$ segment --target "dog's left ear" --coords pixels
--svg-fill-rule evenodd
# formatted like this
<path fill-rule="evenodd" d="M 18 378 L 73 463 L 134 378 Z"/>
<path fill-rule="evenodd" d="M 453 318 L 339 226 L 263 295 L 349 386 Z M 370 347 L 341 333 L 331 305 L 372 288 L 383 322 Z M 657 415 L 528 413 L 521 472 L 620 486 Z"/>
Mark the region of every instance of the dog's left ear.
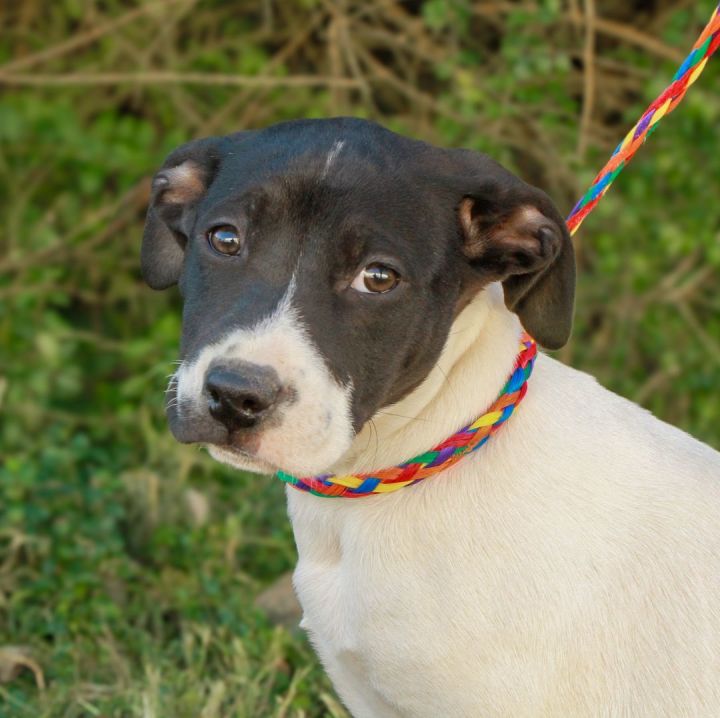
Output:
<path fill-rule="evenodd" d="M 567 341 L 571 333 L 575 287 L 575 266 L 573 246 L 564 221 L 552 202 L 544 192 L 525 183 L 497 164 L 488 160 L 481 178 L 475 178 L 474 186 L 459 203 L 458 211 L 463 240 L 463 251 L 486 281 L 502 281 L 506 306 L 518 315 L 524 328 L 542 345 L 550 349 L 561 348 Z"/>

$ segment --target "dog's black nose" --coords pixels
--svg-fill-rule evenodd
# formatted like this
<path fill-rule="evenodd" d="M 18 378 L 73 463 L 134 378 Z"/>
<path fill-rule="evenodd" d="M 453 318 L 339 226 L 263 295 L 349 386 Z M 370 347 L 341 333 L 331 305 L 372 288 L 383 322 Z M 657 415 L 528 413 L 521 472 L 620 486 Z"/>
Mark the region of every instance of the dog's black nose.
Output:
<path fill-rule="evenodd" d="M 269 367 L 244 363 L 240 365 L 210 367 L 205 378 L 205 390 L 210 414 L 230 431 L 255 426 L 266 416 L 277 401 L 280 390 L 280 385 L 275 371 Z"/>

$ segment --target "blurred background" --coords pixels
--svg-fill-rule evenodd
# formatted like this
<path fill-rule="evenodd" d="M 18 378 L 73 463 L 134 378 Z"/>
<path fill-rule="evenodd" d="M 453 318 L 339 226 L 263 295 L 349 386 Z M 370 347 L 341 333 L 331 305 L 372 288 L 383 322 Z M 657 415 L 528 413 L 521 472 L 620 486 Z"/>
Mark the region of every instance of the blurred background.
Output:
<path fill-rule="evenodd" d="M 289 717 L 345 716 L 304 637 L 256 603 L 257 597 L 295 563 L 281 482 L 222 469 L 199 450 L 174 443 L 164 422 L 163 393 L 180 332 L 178 292 L 152 293 L 139 279 L 139 246 L 150 178 L 169 150 L 188 139 L 297 118 L 352 114 L 375 119 L 394 130 L 435 143 L 484 150 L 553 196 L 566 214 L 643 109 L 669 81 L 714 8 L 713 0 L 281 0 L 54 0 L 0 1 L 0 174 L 2 213 L 0 252 L 0 716 Z M 579 288 L 574 338 L 558 357 L 597 376 L 601 382 L 720 449 L 720 154 L 718 148 L 720 64 L 718 59 L 648 143 L 578 234 Z"/>

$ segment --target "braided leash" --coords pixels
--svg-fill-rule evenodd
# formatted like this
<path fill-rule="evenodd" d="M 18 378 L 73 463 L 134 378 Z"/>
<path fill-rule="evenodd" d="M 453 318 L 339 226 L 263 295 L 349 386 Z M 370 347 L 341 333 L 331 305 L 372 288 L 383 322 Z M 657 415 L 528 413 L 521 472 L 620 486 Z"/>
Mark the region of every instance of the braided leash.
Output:
<path fill-rule="evenodd" d="M 521 349 L 516 359 L 514 369 L 500 395 L 485 414 L 429 451 L 395 467 L 374 472 L 349 475 L 326 474 L 313 477 L 298 478 L 281 471 L 276 474 L 283 481 L 299 490 L 323 497 L 358 497 L 392 492 L 438 474 L 455 464 L 466 455 L 480 448 L 507 420 L 524 397 L 537 353 L 536 342 L 528 335 L 523 335 Z M 720 45 L 720 6 L 719 4 L 689 55 L 675 74 L 672 82 L 647 109 L 641 118 L 616 149 L 608 162 L 598 174 L 589 189 L 572 211 L 566 221 L 570 234 L 574 234 L 639 148 L 656 128 L 658 123 L 680 103 L 688 89 L 697 79 L 704 69 L 708 60 Z"/>
<path fill-rule="evenodd" d="M 619 174 L 629 163 L 636 152 L 655 129 L 662 118 L 672 112 L 682 100 L 690 86 L 694 83 L 703 71 L 709 59 L 720 45 L 720 3 L 691 51 L 676 73 L 671 83 L 650 105 L 637 123 L 618 146 L 608 162 L 598 174 L 586 193 L 573 209 L 566 221 L 570 234 L 574 235 L 586 217 L 595 207 Z"/>

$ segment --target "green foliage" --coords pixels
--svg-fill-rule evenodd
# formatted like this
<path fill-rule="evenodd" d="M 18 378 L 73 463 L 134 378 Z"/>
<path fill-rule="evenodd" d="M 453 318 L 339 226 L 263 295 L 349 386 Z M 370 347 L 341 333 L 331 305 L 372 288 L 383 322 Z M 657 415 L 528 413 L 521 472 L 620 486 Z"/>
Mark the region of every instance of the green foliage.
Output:
<path fill-rule="evenodd" d="M 181 309 L 175 291 L 153 294 L 139 280 L 138 251 L 149 178 L 169 150 L 191 137 L 262 125 L 297 116 L 362 115 L 431 142 L 484 149 L 549 192 L 566 211 L 649 101 L 665 86 L 678 63 L 605 32 L 596 38 L 594 111 L 583 156 L 578 151 L 579 114 L 588 77 L 583 66 L 584 28 L 568 21 L 569 4 L 557 1 L 509 4 L 446 0 L 406 3 L 294 0 L 278 3 L 165 0 L 144 4 L 29 0 L 5 12 L 0 59 L 14 76 L 61 75 L 67 84 L 5 85 L 0 110 L 0 182 L 4 199 L 0 260 L 0 643 L 28 647 L 44 670 L 47 688 L 39 692 L 29 671 L 0 686 L 0 716 L 204 716 L 339 716 L 343 714 L 305 638 L 273 625 L 253 604 L 258 591 L 294 565 L 294 548 L 280 483 L 223 469 L 197 450 L 175 444 L 164 425 L 162 392 L 176 354 Z M 580 275 L 575 337 L 560 357 L 713 445 L 720 446 L 720 291 L 720 223 L 715 206 L 720 190 L 720 155 L 717 151 L 718 67 L 711 65 L 677 112 L 665 121 L 578 235 Z M 711 9 L 710 5 L 635 18 L 621 1 L 602 3 L 602 13 L 684 53 Z M 295 75 L 355 78 L 357 87 L 282 85 L 255 87 L 142 78 L 149 71 L 280 78 Z M 85 73 L 132 73 L 114 82 L 74 83 Z M 33 55 L 93 32 L 97 37 L 33 61 Z M 146 12 L 120 22 L 140 6 Z"/>

